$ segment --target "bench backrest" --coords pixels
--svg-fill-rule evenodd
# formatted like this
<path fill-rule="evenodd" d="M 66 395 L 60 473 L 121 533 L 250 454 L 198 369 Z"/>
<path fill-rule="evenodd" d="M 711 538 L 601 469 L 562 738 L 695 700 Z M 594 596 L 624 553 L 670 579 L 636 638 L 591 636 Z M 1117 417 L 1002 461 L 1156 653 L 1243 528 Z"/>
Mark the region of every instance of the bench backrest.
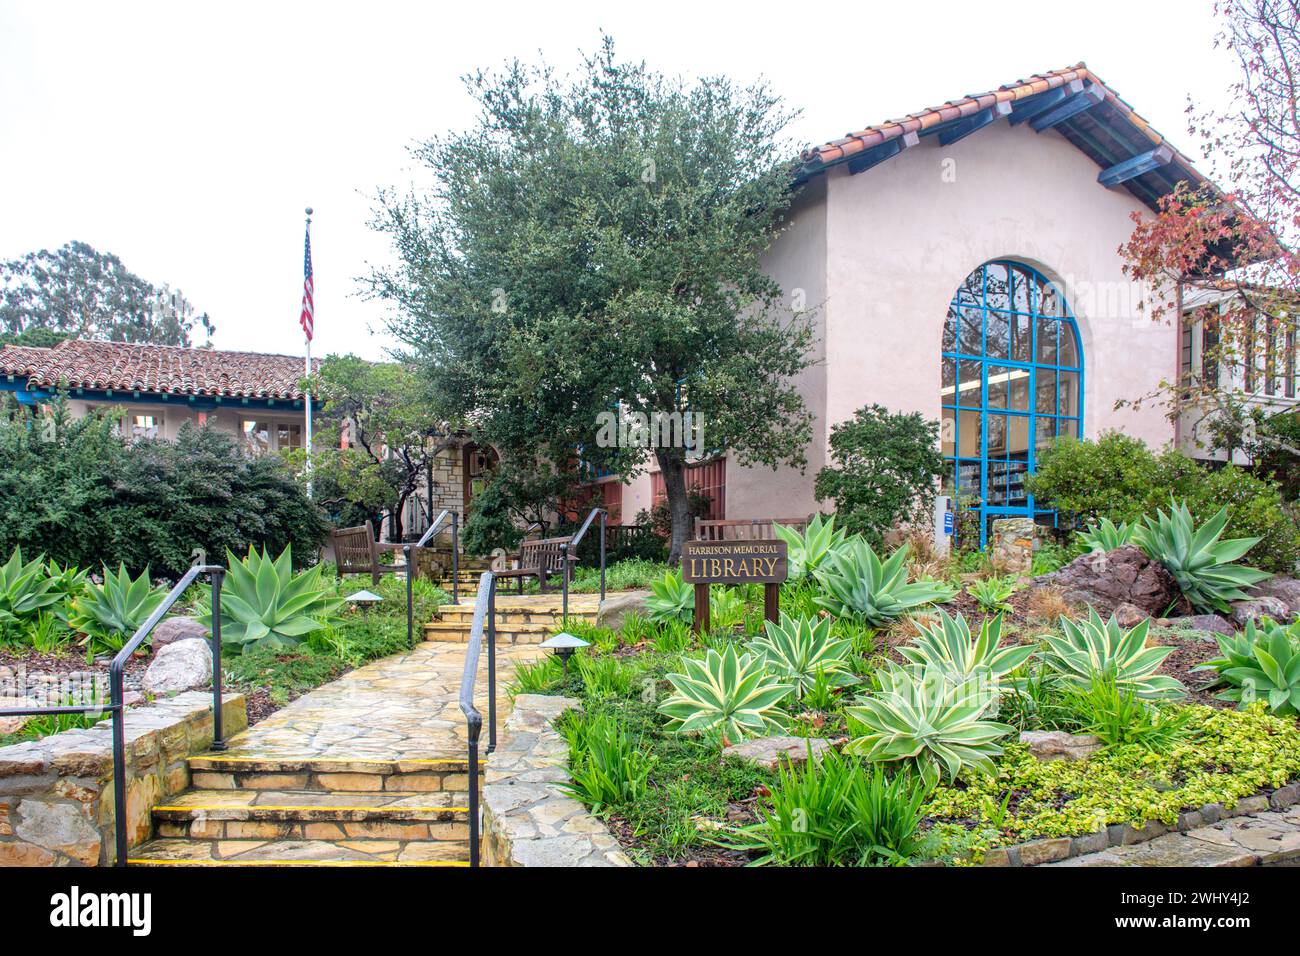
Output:
<path fill-rule="evenodd" d="M 528 540 L 520 542 L 519 564 L 520 570 L 544 570 L 548 572 L 559 572 L 564 565 L 560 545 L 572 542 L 570 536 Z"/>
<path fill-rule="evenodd" d="M 804 533 L 811 519 L 810 515 L 793 518 L 715 519 L 695 518 L 695 540 L 714 541 L 730 541 L 763 540 L 775 538 L 773 524 L 778 523 Z"/>
<path fill-rule="evenodd" d="M 331 534 L 331 542 L 339 575 L 347 573 L 372 573 L 379 565 L 377 550 L 371 526 L 363 525 L 355 527 L 334 530 Z"/>

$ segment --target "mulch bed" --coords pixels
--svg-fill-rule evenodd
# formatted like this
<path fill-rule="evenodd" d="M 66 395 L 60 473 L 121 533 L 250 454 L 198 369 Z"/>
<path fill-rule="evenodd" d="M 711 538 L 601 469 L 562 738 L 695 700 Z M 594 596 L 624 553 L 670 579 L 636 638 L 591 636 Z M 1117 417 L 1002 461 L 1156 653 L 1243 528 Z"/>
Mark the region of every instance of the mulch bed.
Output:
<path fill-rule="evenodd" d="M 102 679 L 103 686 L 108 687 L 108 681 L 110 658 L 100 657 L 88 665 L 83 651 L 72 648 L 56 654 L 38 652 L 30 647 L 17 650 L 0 646 L 0 666 L 12 669 L 24 668 L 29 677 L 40 675 L 82 675 L 93 674 Z M 151 654 L 136 654 L 129 659 L 124 670 L 124 686 L 128 688 L 138 687 L 151 660 Z"/>

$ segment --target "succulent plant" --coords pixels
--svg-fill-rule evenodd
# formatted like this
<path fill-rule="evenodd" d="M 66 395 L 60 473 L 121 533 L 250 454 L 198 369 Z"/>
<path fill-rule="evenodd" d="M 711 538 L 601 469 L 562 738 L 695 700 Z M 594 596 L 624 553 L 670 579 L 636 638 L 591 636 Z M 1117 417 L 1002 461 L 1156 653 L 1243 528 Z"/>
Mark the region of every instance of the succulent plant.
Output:
<path fill-rule="evenodd" d="M 1292 631 L 1266 618 L 1258 627 L 1253 621 L 1248 623 L 1244 633 L 1230 636 L 1215 635 L 1223 657 L 1209 661 L 1197 668 L 1215 670 L 1221 683 L 1229 685 L 1228 689 L 1217 695 L 1219 699 L 1236 702 L 1242 710 L 1255 700 L 1264 701 L 1271 711 L 1280 716 L 1292 716 L 1300 713 L 1300 643 Z"/>
<path fill-rule="evenodd" d="M 814 571 L 823 564 L 827 557 L 842 545 L 846 539 L 846 532 L 835 528 L 834 517 L 824 518 L 818 513 L 811 520 L 803 533 L 777 523 L 773 525 L 775 535 L 787 543 L 789 580 L 796 581 Z"/>
<path fill-rule="evenodd" d="M 882 561 L 868 542 L 860 537 L 848 539 L 817 571 L 816 576 L 826 593 L 816 598 L 817 602 L 835 615 L 861 619 L 874 626 L 880 626 L 921 606 L 951 600 L 957 590 L 934 580 L 907 581 L 907 546 L 900 547 L 886 560 Z"/>
<path fill-rule="evenodd" d="M 119 651 L 159 606 L 167 593 L 162 589 L 151 587 L 148 568 L 133 580 L 122 565 L 115 574 L 105 567 L 103 584 L 86 583 L 82 592 L 69 603 L 68 625 L 84 635 L 81 644 L 87 647 L 88 657 L 99 651 Z"/>
<path fill-rule="evenodd" d="M 1002 615 L 984 619 L 977 636 L 973 638 L 968 624 L 963 615 L 950 616 L 940 608 L 938 621 L 934 623 L 916 622 L 921 633 L 911 645 L 900 646 L 898 650 L 909 662 L 938 669 L 952 681 L 960 681 L 983 670 L 996 679 L 1002 679 L 1027 662 L 1036 649 L 1033 645 L 1000 646 L 1003 621 Z"/>
<path fill-rule="evenodd" d="M 1183 594 L 1198 610 L 1229 611 L 1229 602 L 1250 597 L 1244 588 L 1271 577 L 1267 572 L 1235 564 L 1260 539 L 1251 537 L 1218 541 L 1227 523 L 1226 507 L 1198 528 L 1185 504 L 1171 500 L 1170 511 L 1158 510 L 1156 519 L 1145 517 L 1142 526 L 1135 531 L 1135 540 L 1147 555 L 1163 564 L 1174 578 Z"/>
<path fill-rule="evenodd" d="M 854 648 L 852 640 L 832 637 L 832 622 L 830 618 L 793 617 L 782 612 L 779 623 L 765 622 L 765 634 L 747 644 L 748 649 L 766 659 L 769 671 L 782 680 L 793 682 L 795 698 L 801 701 L 805 693 L 817 683 L 820 673 L 824 685 L 834 688 L 846 687 L 859 682 L 849 667 Z"/>
<path fill-rule="evenodd" d="M 785 726 L 785 715 L 778 706 L 794 689 L 794 684 L 780 681 L 768 673 L 765 659 L 760 655 L 740 654 L 733 644 L 721 653 L 711 648 L 703 659 L 682 658 L 683 673 L 673 673 L 666 675 L 675 692 L 658 707 L 658 712 L 670 718 L 666 728 L 679 732 L 719 733 L 733 741 L 783 730 Z"/>
<path fill-rule="evenodd" d="M 41 557 L 24 564 L 21 547 L 15 549 L 6 563 L 0 567 L 0 629 L 35 618 L 41 611 L 63 600 L 64 592 L 58 588 L 56 581 L 50 578 Z"/>
<path fill-rule="evenodd" d="M 1150 622 L 1146 619 L 1130 630 L 1123 629 L 1113 615 L 1106 622 L 1090 607 L 1088 617 L 1077 622 L 1066 618 L 1061 619 L 1062 634 L 1046 633 L 1043 638 L 1047 645 L 1041 656 L 1044 665 L 1059 678 L 1076 687 L 1088 689 L 1099 680 L 1112 680 L 1120 692 L 1130 692 L 1144 700 L 1176 699 L 1186 695 L 1185 687 L 1173 677 L 1156 674 L 1157 669 L 1174 648 L 1166 646 L 1145 646 Z"/>
<path fill-rule="evenodd" d="M 694 612 L 694 588 L 692 584 L 683 581 L 679 571 L 671 571 L 650 582 L 651 595 L 647 597 L 645 604 L 648 616 L 652 621 L 661 622 L 676 620 L 690 620 Z"/>
<path fill-rule="evenodd" d="M 1117 525 L 1104 516 L 1097 523 L 1089 525 L 1086 530 L 1079 532 L 1078 539 L 1090 552 L 1104 553 L 1134 542 L 1138 526 L 1122 521 Z"/>

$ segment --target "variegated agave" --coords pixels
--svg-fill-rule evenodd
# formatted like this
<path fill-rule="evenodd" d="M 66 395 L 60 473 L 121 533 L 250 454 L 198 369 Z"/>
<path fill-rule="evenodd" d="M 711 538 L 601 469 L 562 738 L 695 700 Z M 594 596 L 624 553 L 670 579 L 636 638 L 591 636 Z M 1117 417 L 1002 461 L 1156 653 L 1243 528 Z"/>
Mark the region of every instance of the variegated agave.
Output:
<path fill-rule="evenodd" d="M 1269 573 L 1233 563 L 1242 557 L 1260 539 L 1253 537 L 1218 541 L 1227 523 L 1226 506 L 1197 530 L 1189 510 L 1184 504 L 1171 500 L 1170 511 L 1158 510 L 1156 519 L 1145 517 L 1143 526 L 1135 530 L 1135 541 L 1149 557 L 1162 563 L 1174 578 L 1183 594 L 1198 610 L 1228 611 L 1230 601 L 1245 599 L 1250 596 L 1243 588 L 1269 578 Z"/>
<path fill-rule="evenodd" d="M 955 589 L 934 580 L 924 580 L 913 583 L 907 581 L 907 545 L 902 546 L 883 562 L 868 542 L 860 537 L 848 539 L 817 571 L 816 576 L 827 593 L 816 598 L 817 602 L 837 616 L 861 619 L 874 626 L 880 626 L 921 606 L 950 600 L 957 593 Z"/>
<path fill-rule="evenodd" d="M 820 567 L 829 555 L 843 544 L 846 538 L 846 531 L 835 528 L 834 516 L 824 519 L 818 514 L 811 519 L 804 533 L 777 523 L 773 525 L 774 532 L 778 538 L 786 542 L 788 547 L 788 576 L 790 581 L 796 581 Z"/>
<path fill-rule="evenodd" d="M 922 780 L 933 787 L 943 775 L 950 781 L 972 770 L 995 774 L 993 759 L 1003 751 L 998 742 L 1015 730 L 1011 726 L 988 719 L 998 697 L 985 675 L 976 675 L 954 683 L 939 668 L 891 665 L 877 672 L 880 690 L 847 709 L 851 728 L 866 731 L 848 743 L 846 750 L 876 762 L 900 762 L 915 768 Z"/>
<path fill-rule="evenodd" d="M 794 688 L 793 684 L 780 681 L 768 674 L 763 656 L 739 653 L 733 644 L 722 653 L 711 648 L 703 659 L 682 658 L 684 672 L 665 675 L 676 691 L 658 707 L 658 712 L 669 717 L 667 729 L 679 732 L 719 733 L 732 741 L 784 730 L 785 715 L 778 706 Z"/>
<path fill-rule="evenodd" d="M 1103 516 L 1097 524 L 1090 524 L 1086 530 L 1079 532 L 1078 539 L 1090 552 L 1104 553 L 1135 542 L 1135 537 L 1139 526 L 1122 521 L 1117 525 Z"/>
<path fill-rule="evenodd" d="M 920 633 L 911 646 L 899 646 L 898 651 L 911 663 L 939 669 L 950 681 L 958 681 L 982 671 L 996 679 L 1002 679 L 1026 663 L 1035 651 L 1034 645 L 1000 647 L 1003 615 L 985 619 L 973 640 L 968 623 L 960 613 L 953 617 L 940 609 L 940 620 L 934 623 L 916 621 Z"/>
<path fill-rule="evenodd" d="M 830 618 L 794 617 L 782 612 L 779 623 L 765 622 L 765 635 L 756 638 L 747 645 L 749 651 L 766 658 L 768 670 L 782 680 L 794 682 L 795 699 L 802 700 L 805 693 L 815 685 L 821 672 L 825 686 L 840 688 L 855 684 L 859 681 L 850 669 L 850 657 L 853 651 L 853 641 L 831 637 L 832 623 Z"/>
<path fill-rule="evenodd" d="M 1127 632 L 1121 627 L 1114 616 L 1104 622 L 1095 609 L 1089 608 L 1089 617 L 1077 622 L 1061 618 L 1062 634 L 1047 633 L 1042 636 L 1047 645 L 1040 658 L 1048 669 L 1070 684 L 1086 689 L 1092 687 L 1099 679 L 1113 681 L 1119 690 L 1129 692 L 1144 700 L 1176 699 L 1186 695 L 1185 687 L 1173 677 L 1155 674 L 1158 667 L 1174 648 L 1167 646 L 1145 647 L 1149 624 L 1146 619 Z"/>

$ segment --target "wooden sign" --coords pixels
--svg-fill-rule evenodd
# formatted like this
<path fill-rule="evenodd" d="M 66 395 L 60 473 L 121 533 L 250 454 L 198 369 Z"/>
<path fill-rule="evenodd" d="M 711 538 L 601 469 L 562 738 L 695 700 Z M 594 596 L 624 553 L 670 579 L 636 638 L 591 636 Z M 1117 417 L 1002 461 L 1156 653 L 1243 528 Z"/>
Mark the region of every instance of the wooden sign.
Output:
<path fill-rule="evenodd" d="M 698 633 L 709 628 L 709 585 L 714 583 L 727 584 L 763 583 L 765 619 L 775 622 L 779 619 L 779 585 L 788 578 L 788 550 L 786 542 L 775 539 L 737 541 L 690 541 L 683 544 L 682 561 L 683 581 L 695 584 L 695 617 L 693 629 Z"/>

